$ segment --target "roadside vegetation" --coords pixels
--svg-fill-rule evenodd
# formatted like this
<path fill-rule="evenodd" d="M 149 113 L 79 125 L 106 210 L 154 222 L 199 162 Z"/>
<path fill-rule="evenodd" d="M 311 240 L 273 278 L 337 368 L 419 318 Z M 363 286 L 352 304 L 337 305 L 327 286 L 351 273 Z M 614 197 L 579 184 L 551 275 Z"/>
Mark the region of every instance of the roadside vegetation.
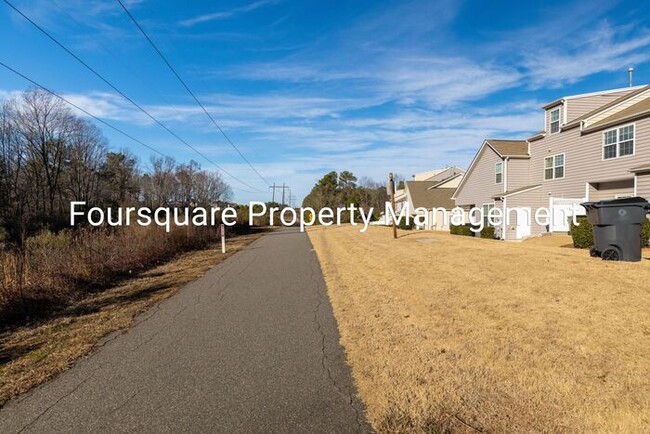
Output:
<path fill-rule="evenodd" d="M 216 238 L 216 231 L 203 228 L 180 228 L 167 233 L 157 227 L 91 227 L 82 220 L 75 228 L 70 228 L 70 201 L 87 202 L 87 208 L 146 207 L 188 207 L 221 204 L 231 198 L 231 190 L 218 173 L 202 170 L 196 162 L 181 164 L 168 157 L 154 156 L 144 166 L 128 151 L 110 152 L 107 140 L 93 123 L 76 115 L 59 100 L 45 91 L 32 89 L 0 103 L 0 329 L 45 318 L 67 308 L 89 294 L 107 287 L 114 281 L 161 262 L 182 251 L 204 247 Z"/>
<path fill-rule="evenodd" d="M 372 227 L 363 235 L 352 227 L 334 228 L 312 227 L 308 232 L 321 264 L 349 365 L 370 421 L 378 432 L 632 432 L 650 432 L 650 366 L 647 362 L 647 350 L 650 346 L 650 252 L 644 251 L 644 260 L 638 263 L 608 263 L 590 257 L 584 250 L 573 249 L 570 236 L 540 237 L 516 244 L 433 232 L 400 231 L 398 240 L 392 240 L 390 228 Z"/>

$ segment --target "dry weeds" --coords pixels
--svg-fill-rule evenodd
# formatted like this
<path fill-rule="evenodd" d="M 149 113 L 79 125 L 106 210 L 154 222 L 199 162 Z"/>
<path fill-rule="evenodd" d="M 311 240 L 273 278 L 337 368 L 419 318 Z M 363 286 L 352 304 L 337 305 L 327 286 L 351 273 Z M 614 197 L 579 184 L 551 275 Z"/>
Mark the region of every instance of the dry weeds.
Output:
<path fill-rule="evenodd" d="M 228 249 L 225 255 L 216 246 L 203 250 L 184 253 L 165 264 L 151 269 L 104 291 L 90 295 L 70 307 L 60 315 L 35 325 L 23 327 L 0 334 L 0 405 L 4 404 L 7 400 L 44 382 L 70 367 L 75 360 L 89 353 L 102 338 L 110 333 L 125 329 L 132 325 L 136 316 L 172 295 L 185 284 L 203 275 L 216 264 L 240 250 L 260 236 L 256 234 L 233 238 L 228 243 Z"/>
<path fill-rule="evenodd" d="M 369 419 L 378 432 L 650 432 L 650 364 L 647 357 L 650 346 L 650 255 L 640 263 L 612 263 L 590 258 L 587 251 L 558 247 L 568 243 L 566 238 L 556 236 L 517 244 L 427 232 L 401 233 L 399 240 L 391 240 L 390 228 L 372 227 L 367 234 L 359 234 L 357 228 L 341 228 L 315 228 L 308 232 L 322 265 L 341 336 L 361 397 L 367 405 Z"/>

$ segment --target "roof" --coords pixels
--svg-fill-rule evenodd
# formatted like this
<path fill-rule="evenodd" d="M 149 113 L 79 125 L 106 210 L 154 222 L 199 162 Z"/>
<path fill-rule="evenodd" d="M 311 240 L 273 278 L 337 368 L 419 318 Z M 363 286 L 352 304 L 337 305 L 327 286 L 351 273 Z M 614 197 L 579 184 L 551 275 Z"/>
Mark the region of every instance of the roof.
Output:
<path fill-rule="evenodd" d="M 617 112 L 612 115 L 601 120 L 585 128 L 586 131 L 602 128 L 612 125 L 619 124 L 624 122 L 630 120 L 650 114 L 650 98 L 645 98 L 640 101 L 624 109 Z"/>
<path fill-rule="evenodd" d="M 406 181 L 406 184 L 411 202 L 414 208 L 422 207 L 425 208 L 436 208 L 441 207 L 447 209 L 453 209 L 455 206 L 455 202 L 450 198 L 456 189 L 454 188 L 429 188 L 436 184 L 436 182 L 430 181 Z"/>
<path fill-rule="evenodd" d="M 428 188 L 430 189 L 434 188 L 438 188 L 438 187 L 448 183 L 453 180 L 458 178 L 459 177 L 464 176 L 465 172 L 465 171 L 461 169 L 459 170 L 462 170 L 462 173 L 457 173 L 434 183 L 434 185 Z"/>
<path fill-rule="evenodd" d="M 495 199 L 506 197 L 518 194 L 526 191 L 535 189 L 541 187 L 541 184 L 537 184 L 533 185 L 530 185 L 507 191 L 494 196 L 492 197 Z"/>
<path fill-rule="evenodd" d="M 528 150 L 528 142 L 525 140 L 516 140 L 494 139 L 486 139 L 486 142 L 502 157 L 529 157 Z"/>
<path fill-rule="evenodd" d="M 593 116 L 603 111 L 613 107 L 650 89 L 650 85 L 646 85 L 637 88 L 633 91 L 608 103 L 593 110 L 575 119 L 568 123 L 565 127 L 570 127 L 570 126 L 579 124 L 580 122 Z"/>
<path fill-rule="evenodd" d="M 588 93 L 579 94 L 561 97 L 541 107 L 546 110 L 563 102 L 563 101 L 591 96 L 620 92 L 628 90 L 632 90 L 635 91 L 645 87 L 646 86 L 637 86 L 633 87 L 621 88 L 607 90 L 603 91 L 599 91 Z"/>

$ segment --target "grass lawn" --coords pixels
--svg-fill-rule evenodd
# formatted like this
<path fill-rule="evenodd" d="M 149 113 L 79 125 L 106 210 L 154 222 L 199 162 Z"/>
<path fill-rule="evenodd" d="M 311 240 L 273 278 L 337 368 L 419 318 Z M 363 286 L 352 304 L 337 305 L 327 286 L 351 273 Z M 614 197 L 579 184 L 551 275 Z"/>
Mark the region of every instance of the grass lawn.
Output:
<path fill-rule="evenodd" d="M 89 353 L 101 339 L 110 333 L 126 329 L 132 325 L 138 314 L 146 311 L 156 304 L 172 295 L 185 284 L 202 276 L 212 267 L 243 248 L 262 235 L 256 234 L 235 237 L 228 241 L 226 255 L 221 253 L 220 245 L 207 249 L 183 253 L 166 263 L 143 272 L 104 291 L 92 294 L 54 318 L 0 333 L 0 407 L 8 400 L 51 378 L 72 366 L 75 360 Z"/>
<path fill-rule="evenodd" d="M 517 243 L 478 239 L 433 232 L 399 232 L 399 238 L 393 241 L 390 228 L 372 227 L 363 235 L 357 227 L 312 228 L 308 233 L 321 263 L 342 339 L 361 398 L 366 402 L 369 420 L 378 432 L 478 432 L 650 432 L 650 252 L 641 263 L 606 262 L 590 257 L 588 251 L 562 247 L 571 242 L 569 237 L 545 237 Z"/>

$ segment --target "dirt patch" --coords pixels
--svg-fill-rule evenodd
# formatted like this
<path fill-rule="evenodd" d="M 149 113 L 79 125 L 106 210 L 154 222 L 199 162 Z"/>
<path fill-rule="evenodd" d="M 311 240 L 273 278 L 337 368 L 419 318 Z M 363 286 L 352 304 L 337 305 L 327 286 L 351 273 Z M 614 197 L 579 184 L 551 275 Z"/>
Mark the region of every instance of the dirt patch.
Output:
<path fill-rule="evenodd" d="M 320 260 L 344 346 L 360 394 L 367 406 L 369 419 L 378 432 L 631 432 L 650 432 L 650 367 L 646 353 L 650 345 L 650 262 L 610 263 L 590 257 L 586 250 L 559 248 L 567 242 L 559 237 L 512 243 L 425 232 L 393 240 L 390 229 L 374 227 L 362 235 L 353 227 L 335 230 L 316 227 L 308 232 Z M 412 242 L 417 238 L 436 238 L 438 242 Z"/>
<path fill-rule="evenodd" d="M 53 377 L 70 367 L 75 360 L 89 353 L 102 338 L 111 333 L 126 329 L 132 324 L 136 316 L 172 295 L 185 284 L 202 276 L 211 268 L 259 238 L 261 233 L 232 238 L 228 243 L 228 250 L 225 255 L 221 253 L 220 246 L 181 254 L 163 265 L 153 268 L 102 292 L 91 294 L 71 307 L 63 314 L 49 320 L 5 332 L 0 335 L 0 406 L 8 400 Z"/>

